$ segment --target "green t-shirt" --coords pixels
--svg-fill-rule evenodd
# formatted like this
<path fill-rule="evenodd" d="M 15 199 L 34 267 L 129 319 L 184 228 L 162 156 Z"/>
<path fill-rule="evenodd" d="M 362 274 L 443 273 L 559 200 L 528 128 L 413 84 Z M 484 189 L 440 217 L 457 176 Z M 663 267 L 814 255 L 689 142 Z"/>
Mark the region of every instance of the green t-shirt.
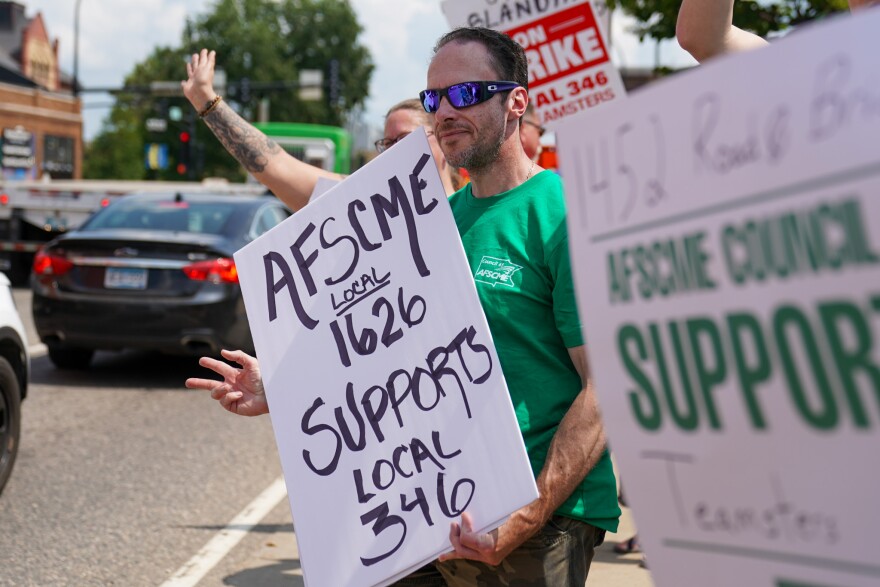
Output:
<path fill-rule="evenodd" d="M 559 175 L 545 170 L 516 188 L 489 198 L 474 198 L 469 184 L 454 194 L 450 202 L 493 338 L 534 474 L 538 475 L 542 468 L 552 439 L 560 422 L 581 389 L 581 381 L 566 349 L 583 344 L 575 299 L 568 250 L 564 199 Z M 617 529 L 620 510 L 617 500 L 616 481 L 607 450 L 594 468 L 557 512 L 613 532 Z"/>

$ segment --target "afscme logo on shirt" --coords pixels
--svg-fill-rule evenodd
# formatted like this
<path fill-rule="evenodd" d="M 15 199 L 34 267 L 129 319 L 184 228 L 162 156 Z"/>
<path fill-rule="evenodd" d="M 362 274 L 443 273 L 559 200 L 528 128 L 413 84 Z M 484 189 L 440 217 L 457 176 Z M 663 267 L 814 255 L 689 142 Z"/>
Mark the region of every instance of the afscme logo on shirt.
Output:
<path fill-rule="evenodd" d="M 493 286 L 502 285 L 509 287 L 514 287 L 514 275 L 523 268 L 514 264 L 508 259 L 502 259 L 488 256 L 484 256 L 481 261 L 474 275 L 475 281 L 488 284 Z"/>

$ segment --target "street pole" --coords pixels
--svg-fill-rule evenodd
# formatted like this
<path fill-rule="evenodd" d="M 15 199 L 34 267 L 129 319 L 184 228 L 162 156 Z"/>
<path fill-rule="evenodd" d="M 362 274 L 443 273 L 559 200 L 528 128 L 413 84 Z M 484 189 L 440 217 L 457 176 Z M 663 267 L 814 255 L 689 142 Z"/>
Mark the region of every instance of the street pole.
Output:
<path fill-rule="evenodd" d="M 78 79 L 78 64 L 79 42 L 79 20 L 81 0 L 76 0 L 75 7 L 74 36 L 74 55 L 73 78 L 73 95 L 75 99 L 79 94 Z"/>

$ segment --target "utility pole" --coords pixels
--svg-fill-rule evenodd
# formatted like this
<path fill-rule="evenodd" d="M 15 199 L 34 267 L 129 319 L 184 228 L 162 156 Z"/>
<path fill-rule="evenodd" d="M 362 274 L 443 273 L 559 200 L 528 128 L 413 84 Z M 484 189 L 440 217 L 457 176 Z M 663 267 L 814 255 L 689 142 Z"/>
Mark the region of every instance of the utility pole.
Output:
<path fill-rule="evenodd" d="M 74 36 L 74 56 L 73 79 L 73 94 L 74 98 L 77 98 L 79 94 L 78 69 L 79 39 L 79 30 L 80 12 L 81 0 L 76 0 L 75 7 Z"/>

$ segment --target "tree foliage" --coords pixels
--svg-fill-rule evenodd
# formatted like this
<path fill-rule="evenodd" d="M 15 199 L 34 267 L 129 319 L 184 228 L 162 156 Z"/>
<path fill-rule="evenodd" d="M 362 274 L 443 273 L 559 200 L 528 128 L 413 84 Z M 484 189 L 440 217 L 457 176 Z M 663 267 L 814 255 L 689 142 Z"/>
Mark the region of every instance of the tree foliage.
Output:
<path fill-rule="evenodd" d="M 734 5 L 734 25 L 763 37 L 829 14 L 847 9 L 847 0 L 783 0 L 776 2 L 749 0 L 737 0 Z M 638 20 L 632 31 L 643 41 L 647 36 L 657 40 L 674 38 L 676 22 L 681 0 L 609 0 L 609 5 L 618 6 L 626 13 Z"/>
<path fill-rule="evenodd" d="M 178 129 L 169 122 L 169 130 L 159 135 L 147 131 L 144 124 L 147 118 L 167 115 L 167 109 L 163 110 L 162 106 L 168 100 L 137 93 L 120 93 L 108 117 L 104 122 L 101 131 L 89 146 L 84 159 L 84 176 L 88 178 L 123 179 L 181 179 L 173 165 L 166 171 L 149 176 L 144 164 L 146 144 L 153 143 L 176 144 L 178 140 L 171 132 Z M 182 51 L 160 46 L 145 61 L 137 65 L 124 81 L 124 87 L 147 87 L 151 81 L 172 80 L 180 78 L 180 69 L 185 67 Z M 170 159 L 175 160 L 180 156 L 172 151 Z"/>
<path fill-rule="evenodd" d="M 343 125 L 348 115 L 365 102 L 374 66 L 369 52 L 359 41 L 362 29 L 348 0 L 217 0 L 210 12 L 187 20 L 179 47 L 157 48 L 126 77 L 125 84 L 130 87 L 148 87 L 151 82 L 185 79 L 187 57 L 203 48 L 217 50 L 217 69 L 225 72 L 227 87 L 218 89 L 228 103 L 247 119 L 255 120 L 262 100 L 267 100 L 270 120 Z M 179 133 L 186 132 L 191 136 L 188 177 L 218 176 L 241 180 L 245 172 L 203 125 L 199 124 L 191 106 L 183 97 L 133 93 L 119 95 L 110 115 L 86 154 L 85 172 L 88 177 L 182 179 L 175 167 L 184 155 Z M 324 74 L 324 100 L 303 102 L 295 89 L 260 89 L 273 82 L 297 82 L 301 70 L 321 70 Z M 170 165 L 166 171 L 150 172 L 144 168 L 144 148 L 151 143 L 168 144 Z M 180 107 L 184 117 L 178 121 L 169 120 L 167 131 L 160 133 L 146 131 L 146 118 L 169 118 L 169 111 Z M 332 61 L 339 76 L 335 100 L 329 99 Z"/>

